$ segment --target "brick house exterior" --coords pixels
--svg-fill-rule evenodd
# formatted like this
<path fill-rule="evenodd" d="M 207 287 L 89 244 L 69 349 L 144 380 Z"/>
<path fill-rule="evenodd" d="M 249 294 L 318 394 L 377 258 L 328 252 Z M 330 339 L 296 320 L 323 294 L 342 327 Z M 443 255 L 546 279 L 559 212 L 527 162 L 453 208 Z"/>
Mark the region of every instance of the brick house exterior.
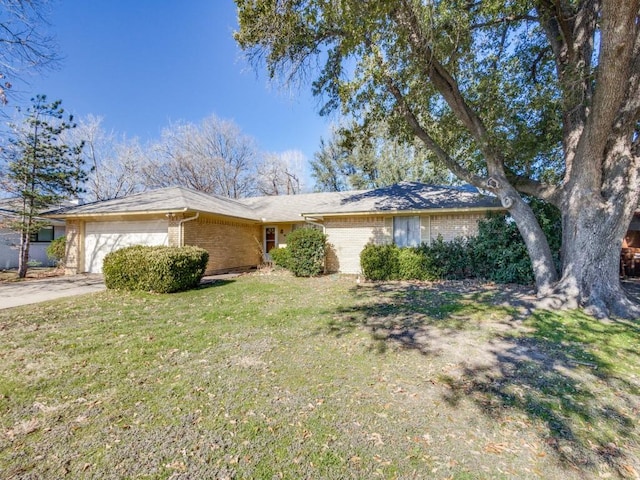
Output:
<path fill-rule="evenodd" d="M 49 212 L 48 217 L 66 220 L 67 242 L 66 273 L 101 272 L 102 258 L 112 250 L 134 244 L 183 246 L 196 245 L 209 251 L 208 274 L 255 267 L 269 259 L 268 252 L 271 248 L 285 246 L 288 234 L 295 229 L 310 225 L 324 230 L 328 238 L 327 271 L 360 274 L 359 254 L 367 243 L 429 244 L 440 236 L 446 241 L 462 236 L 472 236 L 477 233 L 478 221 L 490 211 L 504 211 L 496 199 L 466 188 L 431 186 L 413 182 L 407 182 L 387 187 L 363 191 L 320 193 L 267 197 L 258 197 L 236 200 L 196 192 L 182 187 L 173 187 L 135 194 L 127 197 L 71 207 Z"/>

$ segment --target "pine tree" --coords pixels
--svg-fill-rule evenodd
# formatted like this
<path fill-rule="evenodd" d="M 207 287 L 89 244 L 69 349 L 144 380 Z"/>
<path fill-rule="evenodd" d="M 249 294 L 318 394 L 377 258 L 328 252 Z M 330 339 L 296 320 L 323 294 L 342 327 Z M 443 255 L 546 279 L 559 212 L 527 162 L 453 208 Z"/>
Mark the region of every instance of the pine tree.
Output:
<path fill-rule="evenodd" d="M 22 124 L 11 126 L 13 133 L 8 146 L 3 152 L 4 167 L 0 180 L 3 190 L 16 197 L 16 208 L 17 220 L 10 222 L 9 227 L 20 234 L 19 264 L 18 271 L 20 279 L 26 276 L 29 259 L 30 237 L 47 223 L 37 216 L 43 211 L 65 199 L 77 196 L 82 191 L 81 186 L 86 177 L 81 156 L 83 144 L 67 145 L 63 139 L 65 131 L 75 128 L 72 115 L 66 115 L 59 100 L 48 103 L 44 94 L 31 99 L 32 105 L 26 110 Z"/>

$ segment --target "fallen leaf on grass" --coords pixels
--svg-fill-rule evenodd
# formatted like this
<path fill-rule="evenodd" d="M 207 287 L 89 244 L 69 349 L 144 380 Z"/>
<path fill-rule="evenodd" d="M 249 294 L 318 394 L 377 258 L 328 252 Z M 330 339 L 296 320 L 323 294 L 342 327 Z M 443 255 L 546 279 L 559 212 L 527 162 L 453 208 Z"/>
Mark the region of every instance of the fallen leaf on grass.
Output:
<path fill-rule="evenodd" d="M 492 443 L 488 443 L 484 448 L 484 451 L 488 453 L 499 454 L 503 453 L 507 448 L 507 444 L 503 443 L 496 443 L 490 442 Z"/>
<path fill-rule="evenodd" d="M 621 465 L 618 470 L 619 470 L 620 474 L 625 478 L 637 479 L 640 478 L 640 476 L 634 467 L 630 465 Z"/>
<path fill-rule="evenodd" d="M 384 445 L 384 441 L 382 440 L 382 436 L 378 433 L 374 432 L 368 436 L 368 441 L 373 441 L 375 445 L 380 446 Z"/>
<path fill-rule="evenodd" d="M 10 439 L 8 440 L 13 440 L 16 436 L 21 435 L 27 435 L 34 432 L 40 428 L 39 422 L 37 418 L 31 418 L 33 419 L 23 421 L 14 426 L 14 428 L 5 431 L 5 435 Z"/>
<path fill-rule="evenodd" d="M 184 462 L 179 461 L 175 461 L 173 462 L 165 465 L 166 468 L 174 470 L 182 471 L 186 471 L 186 466 Z"/>

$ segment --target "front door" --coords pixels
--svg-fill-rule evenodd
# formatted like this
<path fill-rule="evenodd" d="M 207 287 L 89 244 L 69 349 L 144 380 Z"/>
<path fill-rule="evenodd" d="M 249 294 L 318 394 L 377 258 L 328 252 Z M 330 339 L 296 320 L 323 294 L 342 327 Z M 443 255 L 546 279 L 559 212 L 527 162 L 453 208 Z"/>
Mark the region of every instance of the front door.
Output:
<path fill-rule="evenodd" d="M 265 227 L 264 232 L 264 246 L 265 260 L 271 261 L 269 254 L 270 251 L 277 246 L 277 238 L 276 227 Z"/>

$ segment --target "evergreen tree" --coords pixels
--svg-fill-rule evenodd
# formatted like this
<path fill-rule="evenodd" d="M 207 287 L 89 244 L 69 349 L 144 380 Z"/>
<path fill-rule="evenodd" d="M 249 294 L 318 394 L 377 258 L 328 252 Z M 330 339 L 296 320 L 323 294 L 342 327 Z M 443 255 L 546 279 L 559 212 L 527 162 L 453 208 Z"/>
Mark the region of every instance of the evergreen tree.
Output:
<path fill-rule="evenodd" d="M 387 186 L 404 181 L 418 181 L 431 184 L 448 185 L 455 183 L 455 177 L 444 167 L 434 162 L 429 151 L 415 141 L 397 139 L 390 133 L 388 124 L 378 124 L 365 130 L 354 124 L 347 128 L 340 128 L 333 131 L 332 136 L 328 141 L 321 139 L 320 148 L 311 162 L 312 174 L 316 181 L 315 191 L 341 191 L 355 189 L 366 189 Z"/>
<path fill-rule="evenodd" d="M 32 104 L 26 111 L 22 123 L 18 125 L 11 125 L 13 133 L 8 146 L 2 153 L 4 166 L 0 179 L 3 190 L 16 197 L 16 211 L 18 219 L 9 223 L 9 227 L 20 233 L 19 266 L 19 277 L 24 278 L 27 273 L 31 235 L 36 233 L 47 223 L 38 217 L 41 212 L 65 199 L 76 196 L 81 192 L 81 184 L 86 178 L 81 155 L 83 144 L 67 145 L 61 138 L 65 131 L 75 128 L 72 115 L 66 115 L 59 100 L 47 104 L 46 95 L 39 95 L 31 100 Z"/>

